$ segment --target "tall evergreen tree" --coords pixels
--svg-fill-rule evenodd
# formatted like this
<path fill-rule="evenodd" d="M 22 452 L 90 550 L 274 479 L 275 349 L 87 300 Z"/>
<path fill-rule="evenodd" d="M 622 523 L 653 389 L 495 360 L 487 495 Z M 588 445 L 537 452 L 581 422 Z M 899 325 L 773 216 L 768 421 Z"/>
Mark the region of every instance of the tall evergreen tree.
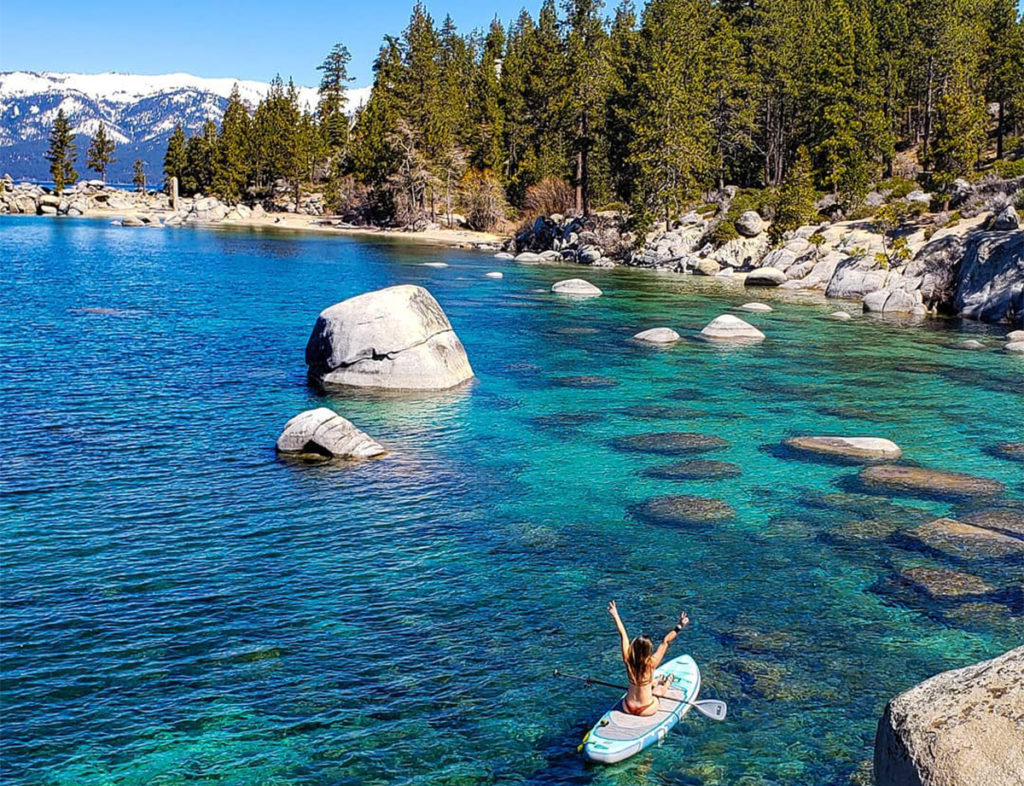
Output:
<path fill-rule="evenodd" d="M 668 226 L 672 216 L 708 182 L 713 169 L 713 139 L 710 118 L 711 98 L 708 87 L 708 46 L 712 8 L 710 0 L 652 0 L 644 11 L 637 56 L 638 60 L 636 80 L 637 104 L 632 120 L 631 163 L 637 168 L 638 188 L 634 196 L 634 223 L 637 229 L 645 229 L 660 213 Z"/>
<path fill-rule="evenodd" d="M 572 125 L 572 138 L 571 149 L 574 159 L 574 180 L 577 212 L 585 215 L 589 214 L 591 193 L 591 152 L 595 146 L 595 136 L 602 134 L 603 111 L 609 90 L 607 70 L 607 37 L 601 19 L 602 0 L 564 0 L 565 24 L 566 75 L 569 103 L 569 114 Z"/>
<path fill-rule="evenodd" d="M 105 124 L 101 121 L 87 151 L 87 166 L 100 175 L 102 180 L 106 182 L 106 172 L 109 165 L 116 162 L 113 154 L 116 148 L 116 142 L 106 134 Z"/>
<path fill-rule="evenodd" d="M 169 193 L 171 178 L 177 178 L 180 188 L 187 168 L 186 137 L 182 124 L 177 124 L 169 139 L 163 162 L 163 172 L 165 188 Z"/>
<path fill-rule="evenodd" d="M 76 149 L 70 123 L 62 108 L 59 108 L 50 135 L 48 150 L 45 157 L 50 163 L 50 173 L 53 180 L 55 193 L 61 194 L 66 187 L 73 184 L 77 179 L 78 175 L 74 168 L 76 156 Z"/>
<path fill-rule="evenodd" d="M 333 155 L 341 155 L 347 146 L 349 134 L 349 120 L 346 113 L 348 84 L 352 79 L 348 73 L 351 56 L 347 48 L 341 43 L 334 45 L 331 51 L 317 69 L 323 73 L 319 87 L 319 98 L 317 113 L 320 126 L 323 130 L 323 136 Z"/>
<path fill-rule="evenodd" d="M 137 192 L 145 193 L 146 189 L 146 183 L 145 164 L 141 158 L 136 158 L 133 164 L 133 184 Z"/>
<path fill-rule="evenodd" d="M 505 33 L 499 22 L 494 19 L 484 40 L 479 65 L 476 71 L 474 83 L 474 108 L 473 117 L 474 129 L 471 136 L 472 162 L 477 169 L 499 173 L 502 169 L 504 149 L 504 133 L 505 115 L 501 100 L 500 82 L 503 65 L 503 51 L 505 43 Z"/>
<path fill-rule="evenodd" d="M 985 108 L 981 92 L 972 88 L 967 65 L 957 63 L 954 67 L 948 86 L 937 103 L 934 139 L 928 159 L 937 173 L 940 186 L 948 186 L 954 178 L 968 175 L 978 160 L 985 141 L 986 123 Z"/>
<path fill-rule="evenodd" d="M 622 0 L 616 9 L 609 39 L 608 92 L 604 133 L 611 184 L 615 195 L 626 202 L 632 200 L 632 191 L 636 176 L 629 160 L 629 147 L 632 133 L 631 118 L 635 111 L 634 76 L 639 35 L 636 28 L 637 20 L 632 0 Z"/>
<path fill-rule="evenodd" d="M 237 202 L 243 197 L 249 179 L 251 154 L 250 153 L 251 121 L 248 109 L 241 98 L 238 85 L 234 84 L 224 114 L 215 148 L 215 158 L 212 177 L 211 190 L 227 202 Z"/>

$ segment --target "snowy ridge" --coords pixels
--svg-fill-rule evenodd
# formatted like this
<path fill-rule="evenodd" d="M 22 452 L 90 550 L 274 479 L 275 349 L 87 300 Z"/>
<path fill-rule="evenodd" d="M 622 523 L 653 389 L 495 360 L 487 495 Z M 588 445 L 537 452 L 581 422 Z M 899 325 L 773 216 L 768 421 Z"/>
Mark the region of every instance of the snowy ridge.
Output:
<path fill-rule="evenodd" d="M 61 108 L 70 119 L 79 151 L 78 172 L 85 174 L 85 147 L 101 121 L 117 144 L 116 161 L 109 174 L 111 178 L 129 180 L 133 159 L 141 157 L 154 177 L 159 172 L 167 140 L 176 125 L 181 124 L 188 134 L 198 134 L 207 118 L 220 123 L 232 88 L 237 83 L 242 100 L 253 109 L 269 90 L 269 83 L 228 78 L 206 78 L 184 73 L 145 75 L 116 73 L 88 74 L 44 72 L 0 72 L 0 173 L 10 172 L 15 178 L 46 180 L 47 165 L 43 155 L 54 119 Z M 369 98 L 370 87 L 350 89 L 348 109 L 352 113 Z M 315 88 L 298 87 L 300 104 L 311 111 L 319 99 Z"/>

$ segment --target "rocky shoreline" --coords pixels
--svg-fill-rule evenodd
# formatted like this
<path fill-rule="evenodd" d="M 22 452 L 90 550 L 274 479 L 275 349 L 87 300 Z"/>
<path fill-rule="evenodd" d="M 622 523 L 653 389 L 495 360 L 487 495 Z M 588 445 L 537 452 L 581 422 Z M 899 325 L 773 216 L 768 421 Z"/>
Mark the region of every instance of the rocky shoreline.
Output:
<path fill-rule="evenodd" d="M 1024 191 L 1024 178 L 973 185 L 959 180 L 949 205 L 955 212 L 923 213 L 900 234 L 904 254 L 891 260 L 891 239 L 872 219 L 827 221 L 787 232 L 773 245 L 769 232 L 771 224 L 754 211 L 746 211 L 730 221 L 727 217 L 733 193 L 727 189 L 713 215 L 690 212 L 666 230 L 650 233 L 641 248 L 622 226 L 621 216 L 600 213 L 592 217 L 542 216 L 512 238 L 466 230 L 431 228 L 415 233 L 352 225 L 313 213 L 269 212 L 262 206 L 227 205 L 212 197 L 182 198 L 174 211 L 169 197 L 159 192 L 127 192 L 95 180 L 81 181 L 58 196 L 35 184 L 16 184 L 6 176 L 0 189 L 0 213 L 60 216 L 109 217 L 126 227 L 232 225 L 385 236 L 499 253 L 495 257 L 524 264 L 577 264 L 601 269 L 625 266 L 734 280 L 748 287 L 778 288 L 827 298 L 859 301 L 864 311 L 919 317 L 949 315 L 1024 328 L 1024 233 L 1013 201 Z M 903 206 L 930 204 L 932 197 L 917 190 L 898 200 Z M 720 244 L 713 240 L 725 220 L 733 237 Z M 1022 342 L 1010 340 L 1005 348 L 1012 353 L 1024 351 Z"/>

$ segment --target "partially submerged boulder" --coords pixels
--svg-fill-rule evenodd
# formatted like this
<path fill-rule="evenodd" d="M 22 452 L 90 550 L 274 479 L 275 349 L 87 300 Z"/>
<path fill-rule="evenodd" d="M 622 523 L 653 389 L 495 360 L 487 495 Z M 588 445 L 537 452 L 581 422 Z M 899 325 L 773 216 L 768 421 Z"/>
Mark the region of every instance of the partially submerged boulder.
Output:
<path fill-rule="evenodd" d="M 900 694 L 888 703 L 879 724 L 875 740 L 874 773 L 876 786 L 1018 786 L 1024 782 L 1024 725 L 1020 721 L 1024 698 L 1024 647 L 1019 647 L 991 660 L 937 675 Z"/>
<path fill-rule="evenodd" d="M 753 302 L 740 305 L 738 309 L 753 313 L 769 313 L 773 311 L 772 307 L 766 304 L 757 302 Z"/>
<path fill-rule="evenodd" d="M 794 450 L 835 458 L 859 462 L 890 461 L 898 460 L 902 455 L 901 449 L 894 443 L 887 439 L 868 437 L 808 436 L 785 439 L 785 444 Z"/>
<path fill-rule="evenodd" d="M 1018 538 L 1000 531 L 947 518 L 939 518 L 906 532 L 905 536 L 916 545 L 920 545 L 954 558 L 969 561 L 1019 556 L 1024 554 L 1024 539 Z"/>
<path fill-rule="evenodd" d="M 587 281 L 578 278 L 574 278 L 556 282 L 551 288 L 551 291 L 558 294 L 576 297 L 594 297 L 599 296 L 603 293 L 599 288 Z"/>
<path fill-rule="evenodd" d="M 706 339 L 714 341 L 726 341 L 749 342 L 764 340 L 765 334 L 745 321 L 733 315 L 724 314 L 717 317 L 701 330 L 701 336 Z"/>
<path fill-rule="evenodd" d="M 426 289 L 411 285 L 400 285 L 359 295 L 332 306 L 319 315 L 306 348 L 306 361 L 312 375 L 320 384 L 400 390 L 440 390 L 453 387 L 474 377 L 464 348 L 441 307 Z"/>
<path fill-rule="evenodd" d="M 770 267 L 762 267 L 749 272 L 744 280 L 744 285 L 749 286 L 778 286 L 787 280 L 787 274 L 778 269 Z"/>
<path fill-rule="evenodd" d="M 288 421 L 277 441 L 276 448 L 279 453 L 298 456 L 326 458 L 367 459 L 382 456 L 387 452 L 385 448 L 346 419 L 327 408 L 322 407 L 305 411 Z"/>
<path fill-rule="evenodd" d="M 633 340 L 655 344 L 666 344 L 673 343 L 681 339 L 680 334 L 671 328 L 663 327 L 656 327 L 638 333 L 633 336 Z"/>

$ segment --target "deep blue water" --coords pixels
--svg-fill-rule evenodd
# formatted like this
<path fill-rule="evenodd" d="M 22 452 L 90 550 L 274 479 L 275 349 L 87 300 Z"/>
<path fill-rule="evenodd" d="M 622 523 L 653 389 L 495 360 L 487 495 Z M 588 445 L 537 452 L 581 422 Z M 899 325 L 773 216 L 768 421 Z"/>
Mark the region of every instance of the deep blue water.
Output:
<path fill-rule="evenodd" d="M 979 474 L 1008 484 L 1003 503 L 1022 504 L 1022 467 L 984 452 L 997 441 L 1022 438 L 1022 360 L 996 352 L 1003 328 L 938 320 L 915 326 L 860 317 L 848 324 L 825 320 L 832 307 L 763 291 L 776 312 L 744 316 L 769 335 L 760 346 L 728 350 L 690 341 L 659 351 L 629 341 L 637 330 L 665 323 L 688 335 L 753 295 L 717 282 L 638 272 L 515 266 L 475 253 L 346 238 L 221 230 L 127 230 L 96 221 L 5 217 L 0 223 L 0 388 L 2 472 L 2 776 L 6 783 L 389 783 L 844 784 L 870 754 L 876 723 L 887 698 L 935 672 L 992 656 L 1020 643 L 1024 625 L 1009 593 L 966 607 L 940 604 L 894 586 L 894 572 L 913 565 L 966 568 L 909 547 L 897 531 L 959 509 L 957 503 L 859 494 L 852 483 L 858 468 L 796 459 L 775 449 L 784 437 L 805 432 L 885 436 L 901 444 L 910 463 Z M 307 385 L 302 351 L 319 310 L 349 296 L 401 282 L 425 284 L 448 312 L 478 376 L 467 390 L 422 397 L 324 397 Z M 587 767 L 574 748 L 615 695 L 550 678 L 553 667 L 622 680 L 607 601 L 614 597 L 630 630 L 660 636 L 684 607 L 695 622 L 674 648 L 692 653 L 702 668 L 706 695 L 729 701 L 730 717 L 721 725 L 692 715 L 659 747 L 612 768 Z M 284 422 L 302 409 L 330 405 L 391 448 L 385 460 L 353 466 L 295 464 L 275 458 L 273 444 Z M 696 457 L 737 463 L 743 474 L 722 480 L 677 481 L 647 477 L 643 470 L 679 460 L 623 450 L 616 437 L 659 431 L 693 431 L 725 438 L 728 448 Z M 737 509 L 733 521 L 676 528 L 644 518 L 638 507 L 650 498 L 675 493 L 714 497 Z M 606 290 L 600 299 L 573 302 L 548 293 L 551 282 L 580 273 Z M 1019 581 L 1020 563 L 975 562 L 965 569 L 1004 589 Z M 952 347 L 968 333 L 993 349 L 970 353 Z"/>

